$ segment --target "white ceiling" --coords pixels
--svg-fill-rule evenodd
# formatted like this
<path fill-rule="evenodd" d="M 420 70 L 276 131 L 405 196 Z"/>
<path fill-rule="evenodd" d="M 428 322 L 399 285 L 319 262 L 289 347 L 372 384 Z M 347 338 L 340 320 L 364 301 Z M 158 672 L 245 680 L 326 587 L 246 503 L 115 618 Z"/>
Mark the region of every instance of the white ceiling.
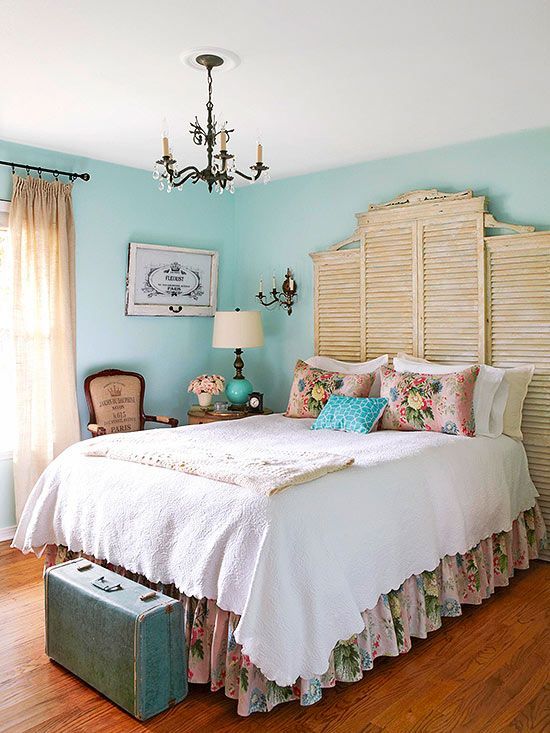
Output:
<path fill-rule="evenodd" d="M 148 169 L 160 152 L 161 119 L 168 117 L 174 150 L 181 164 L 202 163 L 205 152 L 192 144 L 187 124 L 197 114 L 204 116 L 206 85 L 204 75 L 179 63 L 181 50 L 208 45 L 228 48 L 243 59 L 238 69 L 214 75 L 214 109 L 236 128 L 233 148 L 243 169 L 253 162 L 258 129 L 275 178 L 550 124 L 549 72 L 550 68 L 550 1 L 544 0 L 270 0 L 0 0 L 0 138 Z"/>

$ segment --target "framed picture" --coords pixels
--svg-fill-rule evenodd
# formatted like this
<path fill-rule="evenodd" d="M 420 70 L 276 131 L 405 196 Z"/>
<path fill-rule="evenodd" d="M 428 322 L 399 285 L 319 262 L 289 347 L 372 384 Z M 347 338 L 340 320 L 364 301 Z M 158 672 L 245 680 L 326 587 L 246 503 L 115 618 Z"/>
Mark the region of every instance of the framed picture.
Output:
<path fill-rule="evenodd" d="M 175 316 L 213 316 L 216 309 L 218 270 L 218 252 L 207 250 L 139 243 L 129 243 L 126 285 L 126 315 Z"/>

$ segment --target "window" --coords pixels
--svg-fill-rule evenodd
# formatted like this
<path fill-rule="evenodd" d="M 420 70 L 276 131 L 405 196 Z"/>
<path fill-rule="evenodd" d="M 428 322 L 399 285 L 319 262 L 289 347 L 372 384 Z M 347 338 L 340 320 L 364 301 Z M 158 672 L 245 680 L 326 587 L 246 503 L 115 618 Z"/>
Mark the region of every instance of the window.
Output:
<path fill-rule="evenodd" d="M 14 389 L 14 358 L 12 324 L 12 298 L 8 220 L 9 202 L 0 201 L 0 403 L 2 407 L 2 418 L 0 422 L 0 459 L 8 457 L 13 447 L 14 424 L 15 414 Z"/>

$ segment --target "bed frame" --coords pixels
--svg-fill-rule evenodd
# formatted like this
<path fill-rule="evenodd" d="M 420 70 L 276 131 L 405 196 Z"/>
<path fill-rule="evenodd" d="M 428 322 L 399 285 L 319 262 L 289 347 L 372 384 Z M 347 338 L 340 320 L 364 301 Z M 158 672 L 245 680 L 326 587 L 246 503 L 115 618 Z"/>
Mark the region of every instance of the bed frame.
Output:
<path fill-rule="evenodd" d="M 363 361 L 387 352 L 392 356 L 400 351 L 440 362 L 466 361 L 491 364 L 501 368 L 533 363 L 536 368 L 524 406 L 522 427 L 531 475 L 540 495 L 539 503 L 546 523 L 550 528 L 550 231 L 536 233 L 534 227 L 498 222 L 487 210 L 487 197 L 473 195 L 473 191 L 446 193 L 433 189 L 408 192 L 386 203 L 370 205 L 367 211 L 356 215 L 357 227 L 351 236 L 324 251 L 311 253 L 314 265 L 314 353 L 350 361 Z M 550 561 L 550 549 L 541 556 Z M 501 234 L 498 230 L 509 230 L 513 234 Z"/>

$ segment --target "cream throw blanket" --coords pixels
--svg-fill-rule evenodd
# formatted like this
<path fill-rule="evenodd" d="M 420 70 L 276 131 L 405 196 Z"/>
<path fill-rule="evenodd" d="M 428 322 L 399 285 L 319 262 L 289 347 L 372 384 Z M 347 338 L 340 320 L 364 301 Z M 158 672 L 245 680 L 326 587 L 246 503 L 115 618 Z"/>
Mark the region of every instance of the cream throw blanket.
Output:
<path fill-rule="evenodd" d="M 302 484 L 347 467 L 354 463 L 354 457 L 305 450 L 293 451 L 274 451 L 267 448 L 249 447 L 244 442 L 228 446 L 226 441 L 206 447 L 187 439 L 179 432 L 179 441 L 167 441 L 166 433 L 160 433 L 157 447 L 147 450 L 118 442 L 111 446 L 99 443 L 85 451 L 85 455 L 133 462 L 182 472 L 240 486 L 260 494 L 271 496 L 293 485 Z"/>

